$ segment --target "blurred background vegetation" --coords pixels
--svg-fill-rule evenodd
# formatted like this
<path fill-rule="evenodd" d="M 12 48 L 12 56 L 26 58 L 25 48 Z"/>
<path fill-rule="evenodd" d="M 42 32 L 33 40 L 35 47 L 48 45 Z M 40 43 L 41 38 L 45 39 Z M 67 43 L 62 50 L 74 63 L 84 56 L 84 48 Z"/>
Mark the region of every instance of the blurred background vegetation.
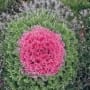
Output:
<path fill-rule="evenodd" d="M 78 11 L 82 9 L 90 8 L 90 0 L 60 0 L 66 5 L 67 5 L 72 9 L 76 11 Z"/>
<path fill-rule="evenodd" d="M 6 10 L 7 10 L 7 8 L 11 6 L 11 5 L 16 3 L 16 0 L 0 0 L 0 12 Z"/>
<path fill-rule="evenodd" d="M 61 1 L 66 5 L 70 7 L 73 11 L 78 11 L 82 9 L 90 8 L 90 0 L 59 0 Z M 28 1 L 34 1 L 32 0 L 0 0 L 0 11 L 6 10 L 8 10 L 6 9 L 12 5 L 16 4 L 17 2 Z"/>

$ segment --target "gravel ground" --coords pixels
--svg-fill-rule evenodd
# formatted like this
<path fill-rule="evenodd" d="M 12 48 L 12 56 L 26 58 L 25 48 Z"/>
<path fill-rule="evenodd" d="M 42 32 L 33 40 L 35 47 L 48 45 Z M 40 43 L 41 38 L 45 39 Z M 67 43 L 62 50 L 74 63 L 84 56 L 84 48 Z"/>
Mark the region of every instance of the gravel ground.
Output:
<path fill-rule="evenodd" d="M 82 10 L 80 12 L 79 11 L 77 16 L 75 16 L 75 15 L 69 7 L 66 6 L 65 7 L 63 3 L 57 0 L 34 0 L 30 2 L 21 2 L 21 4 L 14 6 L 16 7 L 12 6 L 13 7 L 8 10 L 9 11 L 3 12 L 0 14 L 0 34 L 1 32 L 0 37 L 0 43 L 1 43 L 3 43 L 3 39 L 5 36 L 4 37 L 5 30 L 7 23 L 11 21 L 12 19 L 17 18 L 19 17 L 19 13 L 30 11 L 37 10 L 35 9 L 42 8 L 49 10 L 47 11 L 52 11 L 56 13 L 62 22 L 63 22 L 69 25 L 69 27 L 73 30 L 79 30 L 84 27 L 84 23 L 83 25 L 84 21 L 83 23 L 82 18 L 85 18 L 90 15 L 90 9 L 86 9 Z M 3 55 L 0 53 L 0 86 L 4 85 L 3 84 L 2 82 L 4 81 L 1 79 L 2 75 L 3 64 L 2 59 L 3 61 Z M 0 44 L 0 52 L 1 52 L 2 52 L 2 45 Z"/>

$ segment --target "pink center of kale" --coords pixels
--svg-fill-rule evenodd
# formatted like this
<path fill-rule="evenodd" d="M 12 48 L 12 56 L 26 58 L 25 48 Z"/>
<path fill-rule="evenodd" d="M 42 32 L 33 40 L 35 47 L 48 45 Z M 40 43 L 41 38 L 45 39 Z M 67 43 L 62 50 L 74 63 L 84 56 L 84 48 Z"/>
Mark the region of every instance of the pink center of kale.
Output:
<path fill-rule="evenodd" d="M 49 75 L 53 75 L 57 73 L 61 68 L 64 62 L 65 51 L 64 46 L 65 46 L 63 40 L 62 42 L 62 38 L 61 35 L 49 30 L 50 29 L 40 26 L 34 26 L 30 31 L 23 33 L 23 34 L 19 40 L 19 45 L 20 49 L 19 54 L 20 52 L 20 60 L 21 64 L 23 67 L 25 72 L 29 74 L 38 76 L 40 75 L 44 75 L 48 76 Z"/>

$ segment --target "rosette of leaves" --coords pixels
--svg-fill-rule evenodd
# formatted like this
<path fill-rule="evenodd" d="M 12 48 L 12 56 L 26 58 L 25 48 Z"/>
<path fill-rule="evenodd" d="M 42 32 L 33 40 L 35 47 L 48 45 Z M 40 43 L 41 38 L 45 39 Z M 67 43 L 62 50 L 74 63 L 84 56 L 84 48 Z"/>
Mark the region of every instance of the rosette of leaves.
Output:
<path fill-rule="evenodd" d="M 25 13 L 20 17 L 17 19 L 12 21 L 8 24 L 7 31 L 5 37 L 4 44 L 5 60 L 5 65 L 4 72 L 5 78 L 4 78 L 6 83 L 5 83 L 7 90 L 65 90 L 65 86 L 69 85 L 68 84 L 72 79 L 76 73 L 77 64 L 78 60 L 77 43 L 78 42 L 73 31 L 69 30 L 66 25 L 60 22 L 57 17 L 52 13 L 47 11 L 41 10 L 36 11 L 31 13 Z M 61 33 L 63 39 L 65 43 L 66 55 L 65 60 L 65 64 L 62 68 L 59 73 L 53 76 L 45 77 L 43 77 L 33 78 L 28 76 L 21 72 L 21 66 L 19 61 L 19 57 L 17 47 L 18 47 L 17 44 L 18 39 L 19 39 L 23 32 L 27 31 L 30 27 L 34 26 L 35 25 L 40 25 L 44 27 L 51 29 L 56 31 L 54 32 Z"/>

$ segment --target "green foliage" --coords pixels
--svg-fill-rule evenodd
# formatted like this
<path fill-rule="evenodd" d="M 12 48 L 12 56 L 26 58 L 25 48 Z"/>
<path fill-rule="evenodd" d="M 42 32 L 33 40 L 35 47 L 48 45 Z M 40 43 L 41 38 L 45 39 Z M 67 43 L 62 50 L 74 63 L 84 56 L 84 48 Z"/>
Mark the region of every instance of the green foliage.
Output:
<path fill-rule="evenodd" d="M 16 2 L 16 0 L 0 0 L 0 12 L 6 10 L 8 7 Z"/>
<path fill-rule="evenodd" d="M 90 2 L 87 0 L 60 0 L 66 5 L 67 5 L 73 9 L 73 10 L 78 11 L 82 9 L 90 8 Z"/>
<path fill-rule="evenodd" d="M 8 28 L 6 33 L 4 43 L 5 59 L 5 66 L 4 70 L 6 86 L 10 88 L 6 90 L 65 90 L 65 86 L 70 82 L 76 73 L 77 64 L 78 60 L 77 44 L 77 40 L 73 31 L 69 30 L 65 24 L 61 23 L 56 16 L 52 14 L 47 12 L 48 11 L 40 11 L 42 10 L 35 12 L 31 13 L 33 14 L 29 13 L 24 13 L 21 17 L 16 20 L 15 20 L 8 24 Z M 65 45 L 66 51 L 65 64 L 59 72 L 59 73 L 54 76 L 48 77 L 48 78 L 44 80 L 41 78 L 34 79 L 28 76 L 21 73 L 21 66 L 19 60 L 19 55 L 17 49 L 18 49 L 17 42 L 20 37 L 21 36 L 23 32 L 27 31 L 28 27 L 32 27 L 34 25 L 41 25 L 48 28 L 55 30 L 55 32 L 60 33 L 61 33 L 66 46 Z"/>

